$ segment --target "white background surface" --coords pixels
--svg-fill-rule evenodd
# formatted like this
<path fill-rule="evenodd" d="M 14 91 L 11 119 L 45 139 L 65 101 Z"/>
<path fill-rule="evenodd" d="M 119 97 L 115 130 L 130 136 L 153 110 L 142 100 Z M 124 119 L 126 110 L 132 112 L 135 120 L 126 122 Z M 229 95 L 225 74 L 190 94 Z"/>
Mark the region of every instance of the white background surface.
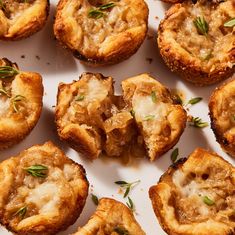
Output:
<path fill-rule="evenodd" d="M 153 35 L 154 39 L 146 39 L 144 43 L 137 53 L 128 60 L 113 66 L 97 68 L 90 68 L 83 65 L 77 60 L 70 53 L 59 46 L 54 39 L 52 28 L 57 1 L 52 1 L 49 18 L 45 27 L 43 30 L 29 38 L 18 42 L 0 42 L 0 57 L 6 57 L 13 61 L 17 62 L 21 70 L 38 72 L 43 76 L 43 80 L 45 92 L 44 97 L 44 106 L 41 117 L 36 127 L 26 139 L 19 144 L 7 150 L 0 152 L 1 161 L 35 144 L 41 144 L 48 140 L 52 140 L 56 144 L 64 150 L 67 156 L 80 163 L 85 167 L 90 185 L 93 193 L 99 197 L 112 197 L 126 203 L 114 182 L 118 180 L 125 180 L 129 182 L 140 179 L 141 183 L 131 192 L 130 196 L 135 204 L 137 213 L 136 217 L 138 221 L 147 235 L 161 235 L 165 234 L 159 225 L 152 209 L 151 202 L 148 196 L 148 189 L 157 182 L 164 171 L 166 171 L 171 162 L 170 158 L 171 150 L 159 159 L 152 163 L 145 159 L 126 165 L 121 164 L 118 160 L 101 158 L 92 162 L 80 157 L 77 153 L 59 140 L 56 134 L 54 122 L 54 109 L 52 106 L 56 104 L 56 95 L 59 82 L 71 83 L 73 79 L 78 79 L 80 74 L 85 71 L 103 73 L 105 76 L 112 75 L 115 81 L 116 91 L 120 93 L 120 81 L 125 78 L 136 75 L 141 73 L 148 72 L 169 88 L 176 88 L 182 90 L 186 96 L 186 100 L 198 96 L 203 97 L 203 101 L 190 108 L 190 113 L 195 116 L 199 116 L 205 121 L 209 122 L 207 103 L 209 97 L 215 86 L 203 88 L 196 87 L 188 83 L 181 81 L 178 76 L 170 72 L 161 59 L 158 52 L 156 42 L 157 28 L 160 21 L 169 5 L 159 1 L 147 0 L 150 9 L 149 22 L 149 34 Z M 203 147 L 214 151 L 221 155 L 234 164 L 234 160 L 221 151 L 210 128 L 199 129 L 191 127 L 187 127 L 176 147 L 179 147 L 179 157 L 187 157 L 196 147 Z M 86 205 L 80 217 L 77 222 L 59 235 L 67 235 L 76 231 L 78 226 L 84 225 L 95 210 L 95 207 L 89 194 Z M 0 227 L 0 235 L 12 234 Z M 145 58 L 153 58 L 151 65 Z M 20 57 L 25 54 L 25 58 Z M 37 55 L 41 59 L 36 59 Z"/>

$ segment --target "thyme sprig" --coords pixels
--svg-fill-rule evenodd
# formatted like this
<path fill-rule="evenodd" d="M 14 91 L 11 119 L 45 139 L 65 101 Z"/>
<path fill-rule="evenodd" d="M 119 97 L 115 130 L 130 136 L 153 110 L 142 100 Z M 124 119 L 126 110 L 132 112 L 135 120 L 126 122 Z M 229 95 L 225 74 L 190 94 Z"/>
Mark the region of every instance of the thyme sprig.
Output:
<path fill-rule="evenodd" d="M 34 177 L 45 178 L 47 177 L 47 175 L 46 171 L 48 171 L 48 167 L 47 167 L 43 165 L 33 165 L 27 168 L 24 168 L 25 171 Z"/>
<path fill-rule="evenodd" d="M 129 234 L 128 230 L 124 229 L 126 228 L 120 227 L 115 227 L 113 231 L 120 235 L 129 235 Z"/>
<path fill-rule="evenodd" d="M 224 27 L 234 27 L 235 25 L 235 18 L 233 18 L 229 20 L 224 23 Z"/>
<path fill-rule="evenodd" d="M 140 180 L 139 180 L 129 183 L 125 181 L 117 181 L 114 183 L 118 185 L 122 188 L 125 188 L 125 192 L 123 197 L 125 197 L 123 198 L 127 197 L 132 188 L 138 184 L 139 182 L 140 184 Z"/>
<path fill-rule="evenodd" d="M 208 126 L 208 123 L 207 122 L 203 122 L 201 118 L 197 117 L 190 117 L 189 121 L 189 125 L 192 126 L 199 128 L 203 128 Z"/>
<path fill-rule="evenodd" d="M 128 198 L 128 202 L 127 200 L 126 204 L 129 208 L 130 209 L 133 211 L 135 210 L 135 207 L 133 202 L 131 198 L 129 196 Z"/>
<path fill-rule="evenodd" d="M 207 35 L 209 30 L 209 26 L 205 19 L 203 18 L 205 17 L 197 17 L 193 22 L 195 26 L 197 29 L 198 33 L 206 36 Z"/>
<path fill-rule="evenodd" d="M 27 98 L 23 97 L 25 96 L 20 95 L 16 95 L 16 96 L 12 98 L 12 104 L 15 112 L 19 112 L 18 107 L 17 108 L 18 102 L 19 102 Z"/>
<path fill-rule="evenodd" d="M 115 5 L 115 3 L 111 2 L 100 6 L 97 8 L 92 8 L 88 13 L 88 17 L 91 18 L 98 19 L 103 17 L 107 14 L 103 11 L 113 8 Z"/>
<path fill-rule="evenodd" d="M 16 69 L 10 66 L 0 66 L 0 79 L 10 78 L 20 73 L 19 72 L 17 69 Z"/>
<path fill-rule="evenodd" d="M 22 207 L 15 212 L 13 216 L 18 216 L 22 219 L 23 219 L 27 211 L 27 207 L 25 206 L 23 207 Z"/>

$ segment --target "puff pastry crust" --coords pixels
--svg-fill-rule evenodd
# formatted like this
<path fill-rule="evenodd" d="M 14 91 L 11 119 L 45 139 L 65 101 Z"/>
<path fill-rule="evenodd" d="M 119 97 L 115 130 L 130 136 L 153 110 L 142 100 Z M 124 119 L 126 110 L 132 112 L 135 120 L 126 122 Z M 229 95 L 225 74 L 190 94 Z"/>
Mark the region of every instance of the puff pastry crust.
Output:
<path fill-rule="evenodd" d="M 0 75 L 0 150 L 8 147 L 19 142 L 28 135 L 37 123 L 41 113 L 42 107 L 43 90 L 42 79 L 41 75 L 37 73 L 31 72 L 25 72 L 18 70 L 17 65 L 13 63 L 6 59 L 0 59 L 0 69 L 8 68 L 13 69 L 17 72 L 13 76 L 6 78 L 2 78 L 2 72 Z"/>
<path fill-rule="evenodd" d="M 65 47 L 70 49 L 78 59 L 90 65 L 104 65 L 117 63 L 128 58 L 136 52 L 143 42 L 147 33 L 148 13 L 148 8 L 146 3 L 142 0 L 99 1 L 85 0 L 60 0 L 58 5 L 54 27 L 54 33 L 59 42 Z M 89 16 L 90 12 L 94 10 L 101 12 L 102 16 L 100 17 L 93 17 Z M 102 11 L 100 11 L 99 7 L 110 3 L 115 5 Z"/>
<path fill-rule="evenodd" d="M 158 46 L 161 54 L 165 62 L 172 71 L 178 73 L 181 77 L 194 84 L 202 86 L 212 84 L 229 77 L 235 72 L 235 37 L 233 27 L 225 27 L 224 24 L 229 20 L 235 17 L 235 4 L 233 0 L 219 1 L 198 0 L 195 4 L 192 0 L 187 0 L 182 3 L 175 4 L 167 11 L 164 19 L 161 23 L 158 30 Z M 204 29 L 204 35 L 195 25 L 195 20 L 199 20 L 199 26 Z M 201 25 L 204 20 L 204 26 Z"/>
<path fill-rule="evenodd" d="M 22 152 L 18 155 L 0 163 L 0 222 L 9 230 L 17 234 L 30 235 L 49 235 L 54 234 L 74 223 L 79 216 L 84 206 L 88 192 L 88 182 L 85 175 L 85 171 L 82 166 L 72 161 L 58 148 L 52 142 L 47 142 L 42 145 L 36 145 Z M 46 167 L 46 170 L 36 172 L 38 175 L 43 173 L 43 176 L 36 176 L 30 173 L 29 169 L 36 166 Z"/>
<path fill-rule="evenodd" d="M 49 0 L 1 0 L 0 5 L 0 40 L 17 40 L 25 38 L 39 31 L 45 25 L 49 11 Z"/>
<path fill-rule="evenodd" d="M 181 105 L 176 104 L 168 90 L 161 84 L 153 78 L 146 74 L 144 74 L 122 81 L 122 87 L 124 92 L 124 96 L 115 96 L 113 88 L 113 79 L 110 77 L 104 77 L 100 74 L 84 73 L 79 80 L 69 84 L 60 84 L 58 90 L 56 113 L 56 121 L 58 133 L 62 140 L 67 141 L 74 149 L 92 159 L 97 158 L 103 151 L 109 156 L 119 157 L 128 155 L 139 157 L 148 156 L 152 161 L 163 154 L 175 145 L 179 139 L 185 127 L 186 121 L 186 113 Z M 156 101 L 151 97 L 153 92 L 156 97 Z"/>
<path fill-rule="evenodd" d="M 216 137 L 216 139 L 224 150 L 232 156 L 235 157 L 235 79 L 224 84 L 216 89 L 213 93 L 210 98 L 209 105 L 211 123 L 211 127 Z"/>
<path fill-rule="evenodd" d="M 160 179 L 158 184 L 150 188 L 149 193 L 155 213 L 163 229 L 170 235 L 230 235 L 235 234 L 235 216 L 234 212 L 235 204 L 235 170 L 233 166 L 216 154 L 207 151 L 203 149 L 198 148 L 190 155 L 188 159 L 180 159 L 176 164 L 172 165 Z"/>
<path fill-rule="evenodd" d="M 122 203 L 113 199 L 107 198 L 101 198 L 99 202 L 98 206 L 95 212 L 90 219 L 87 224 L 77 230 L 79 231 L 72 235 L 103 235 L 107 234 L 112 235 L 126 234 L 131 235 L 145 235 L 145 233 L 135 219 L 133 214 L 129 208 L 128 208 Z"/>

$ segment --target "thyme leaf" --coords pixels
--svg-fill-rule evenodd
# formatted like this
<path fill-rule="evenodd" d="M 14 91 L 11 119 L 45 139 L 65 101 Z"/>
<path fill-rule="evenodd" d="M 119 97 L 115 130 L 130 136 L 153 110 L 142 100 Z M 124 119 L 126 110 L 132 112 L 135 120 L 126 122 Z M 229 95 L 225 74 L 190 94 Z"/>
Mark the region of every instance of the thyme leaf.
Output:
<path fill-rule="evenodd" d="M 17 105 L 17 103 L 27 98 L 23 97 L 25 96 L 20 95 L 16 95 L 16 96 L 12 98 L 12 104 L 15 112 L 19 112 Z"/>
<path fill-rule="evenodd" d="M 120 235 L 129 235 L 129 234 L 128 230 L 124 229 L 126 228 L 120 227 L 115 227 L 113 231 Z"/>
<path fill-rule="evenodd" d="M 23 219 L 27 211 L 27 207 L 25 206 L 23 207 L 22 207 L 15 212 L 13 216 L 18 216 L 22 219 Z"/>
<path fill-rule="evenodd" d="M 134 204 L 131 198 L 129 196 L 128 198 L 128 202 L 126 202 L 126 204 L 129 208 L 130 209 L 133 211 L 134 211 Z"/>
<path fill-rule="evenodd" d="M 229 20 L 224 23 L 224 27 L 234 27 L 235 25 L 235 18 L 233 18 Z"/>
<path fill-rule="evenodd" d="M 155 90 L 154 92 L 153 90 L 151 93 L 151 98 L 153 103 L 156 103 L 157 99 Z"/>
<path fill-rule="evenodd" d="M 192 117 L 190 121 L 189 120 L 189 125 L 192 126 L 199 128 L 203 128 L 208 126 L 208 123 L 206 122 L 204 122 L 200 119 L 202 118 L 196 117 Z"/>
<path fill-rule="evenodd" d="M 20 73 L 19 72 L 17 69 L 16 69 L 10 66 L 0 66 L 0 79 L 10 78 Z"/>
<path fill-rule="evenodd" d="M 204 196 L 203 199 L 203 201 L 206 205 L 211 206 L 215 204 L 216 203 L 207 196 Z"/>
<path fill-rule="evenodd" d="M 98 205 L 99 201 L 98 197 L 96 195 L 92 194 L 91 193 L 91 198 L 94 204 L 97 205 Z"/>
<path fill-rule="evenodd" d="M 196 27 L 199 34 L 207 36 L 205 35 L 207 35 L 209 30 L 209 26 L 205 19 L 203 18 L 205 17 L 197 17 L 193 22 L 195 26 Z"/>
<path fill-rule="evenodd" d="M 75 100 L 76 101 L 80 101 L 84 100 L 85 96 L 83 95 L 78 95 Z"/>
<path fill-rule="evenodd" d="M 115 3 L 111 2 L 100 6 L 99 9 L 100 10 L 106 10 L 114 7 L 115 5 Z"/>
<path fill-rule="evenodd" d="M 130 114 L 133 116 L 131 117 L 135 117 L 135 112 L 132 108 L 130 111 Z"/>
<path fill-rule="evenodd" d="M 155 116 L 153 115 L 148 115 L 144 117 L 144 121 L 146 121 L 153 120 Z"/>
<path fill-rule="evenodd" d="M 177 148 L 175 148 L 171 154 L 171 157 L 172 163 L 176 163 L 174 162 L 176 161 L 179 154 L 179 149 Z"/>
<path fill-rule="evenodd" d="M 44 172 L 47 171 L 48 171 L 48 167 L 47 167 L 43 165 L 33 165 L 29 167 L 24 169 L 27 173 L 31 174 L 33 177 L 46 178 L 47 176 L 48 175 Z"/>
<path fill-rule="evenodd" d="M 198 103 L 204 98 L 200 97 L 196 97 L 191 99 L 188 101 L 188 105 L 189 104 L 193 105 Z"/>
<path fill-rule="evenodd" d="M 125 181 L 117 181 L 114 183 L 118 185 L 122 188 L 125 188 L 125 192 L 123 197 L 125 197 L 123 198 L 127 197 L 131 190 L 136 184 L 140 183 L 140 180 L 136 181 L 129 183 Z"/>

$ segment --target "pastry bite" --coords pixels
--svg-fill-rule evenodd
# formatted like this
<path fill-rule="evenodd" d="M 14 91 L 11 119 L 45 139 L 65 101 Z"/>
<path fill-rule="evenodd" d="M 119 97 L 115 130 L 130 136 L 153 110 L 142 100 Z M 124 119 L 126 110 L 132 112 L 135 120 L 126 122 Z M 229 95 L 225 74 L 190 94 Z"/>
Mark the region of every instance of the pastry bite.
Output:
<path fill-rule="evenodd" d="M 28 72 L 20 71 L 16 64 L 11 62 L 4 58 L 0 60 L 0 149 L 4 149 L 9 147 L 19 142 L 27 136 L 32 130 L 37 123 L 41 114 L 42 106 L 43 91 L 42 78 L 40 74 L 33 72 Z"/>
<path fill-rule="evenodd" d="M 147 154 L 151 161 L 152 161 L 161 156 L 175 145 L 178 141 L 185 128 L 187 116 L 185 111 L 181 105 L 177 104 L 169 90 L 156 80 L 147 74 L 142 74 L 122 81 L 123 97 L 128 106 L 133 112 L 135 121 L 138 127 L 139 132 L 143 139 Z"/>
<path fill-rule="evenodd" d="M 46 22 L 49 11 L 49 0 L 1 0 L 0 3 L 0 40 L 17 40 L 22 39 L 28 37 L 42 29 Z"/>
<path fill-rule="evenodd" d="M 209 113 L 211 121 L 211 127 L 216 137 L 217 141 L 226 152 L 235 158 L 235 79 L 222 85 L 216 89 L 213 93 L 210 98 L 209 104 L 209 108 L 210 112 Z"/>
<path fill-rule="evenodd" d="M 132 140 L 132 138 L 135 134 L 135 129 L 133 129 L 133 118 L 129 111 L 124 108 L 125 105 L 120 97 L 114 96 L 113 81 L 112 77 L 105 77 L 101 74 L 83 73 L 78 81 L 68 84 L 60 83 L 58 90 L 56 112 L 55 117 L 58 133 L 61 139 L 67 142 L 74 149 L 87 157 L 94 159 L 100 155 L 102 151 L 106 152 L 108 156 L 117 156 L 121 155 Z"/>
<path fill-rule="evenodd" d="M 188 81 L 196 85 L 202 86 L 212 84 L 229 77 L 234 73 L 235 69 L 235 46 L 234 23 L 231 23 L 235 16 L 235 5 L 233 0 L 219 1 L 200 0 L 196 1 L 186 0 L 181 3 L 175 4 L 167 11 L 165 17 L 161 22 L 158 31 L 158 45 L 160 53 L 168 67 L 174 72 L 175 72 Z"/>
<path fill-rule="evenodd" d="M 149 195 L 152 202 L 153 208 L 160 224 L 167 234 L 172 235 L 209 235 L 232 235 L 235 231 L 235 216 L 234 212 L 235 204 L 235 170 L 233 166 L 215 153 L 209 152 L 203 149 L 198 148 L 186 159 L 181 159 L 170 167 L 162 176 L 158 184 L 150 188 Z"/>
<path fill-rule="evenodd" d="M 121 234 L 136 235 L 145 235 L 145 233 L 135 219 L 133 214 L 131 210 L 126 206 L 122 203 L 113 199 L 107 198 L 101 198 L 99 202 L 98 206 L 95 212 L 89 220 L 86 225 L 78 229 L 78 231 L 72 235 L 91 235 L 104 234 L 117 235 Z"/>
<path fill-rule="evenodd" d="M 28 149 L 23 151 L 16 156 L 10 158 L 0 163 L 0 221 L 2 225 L 15 234 L 51 235 L 65 229 L 76 221 L 80 214 L 84 206 L 88 192 L 88 182 L 83 167 L 70 159 L 57 147 L 50 141 L 42 145 L 35 145 Z"/>
<path fill-rule="evenodd" d="M 118 1 L 100 0 L 60 0 L 57 9 L 54 27 L 54 33 L 57 39 L 64 47 L 69 49 L 73 52 L 74 56 L 86 64 L 95 66 L 113 64 L 120 62 L 128 58 L 136 52 L 143 42 L 147 34 L 148 14 L 148 7 L 144 0 L 122 0 Z"/>

